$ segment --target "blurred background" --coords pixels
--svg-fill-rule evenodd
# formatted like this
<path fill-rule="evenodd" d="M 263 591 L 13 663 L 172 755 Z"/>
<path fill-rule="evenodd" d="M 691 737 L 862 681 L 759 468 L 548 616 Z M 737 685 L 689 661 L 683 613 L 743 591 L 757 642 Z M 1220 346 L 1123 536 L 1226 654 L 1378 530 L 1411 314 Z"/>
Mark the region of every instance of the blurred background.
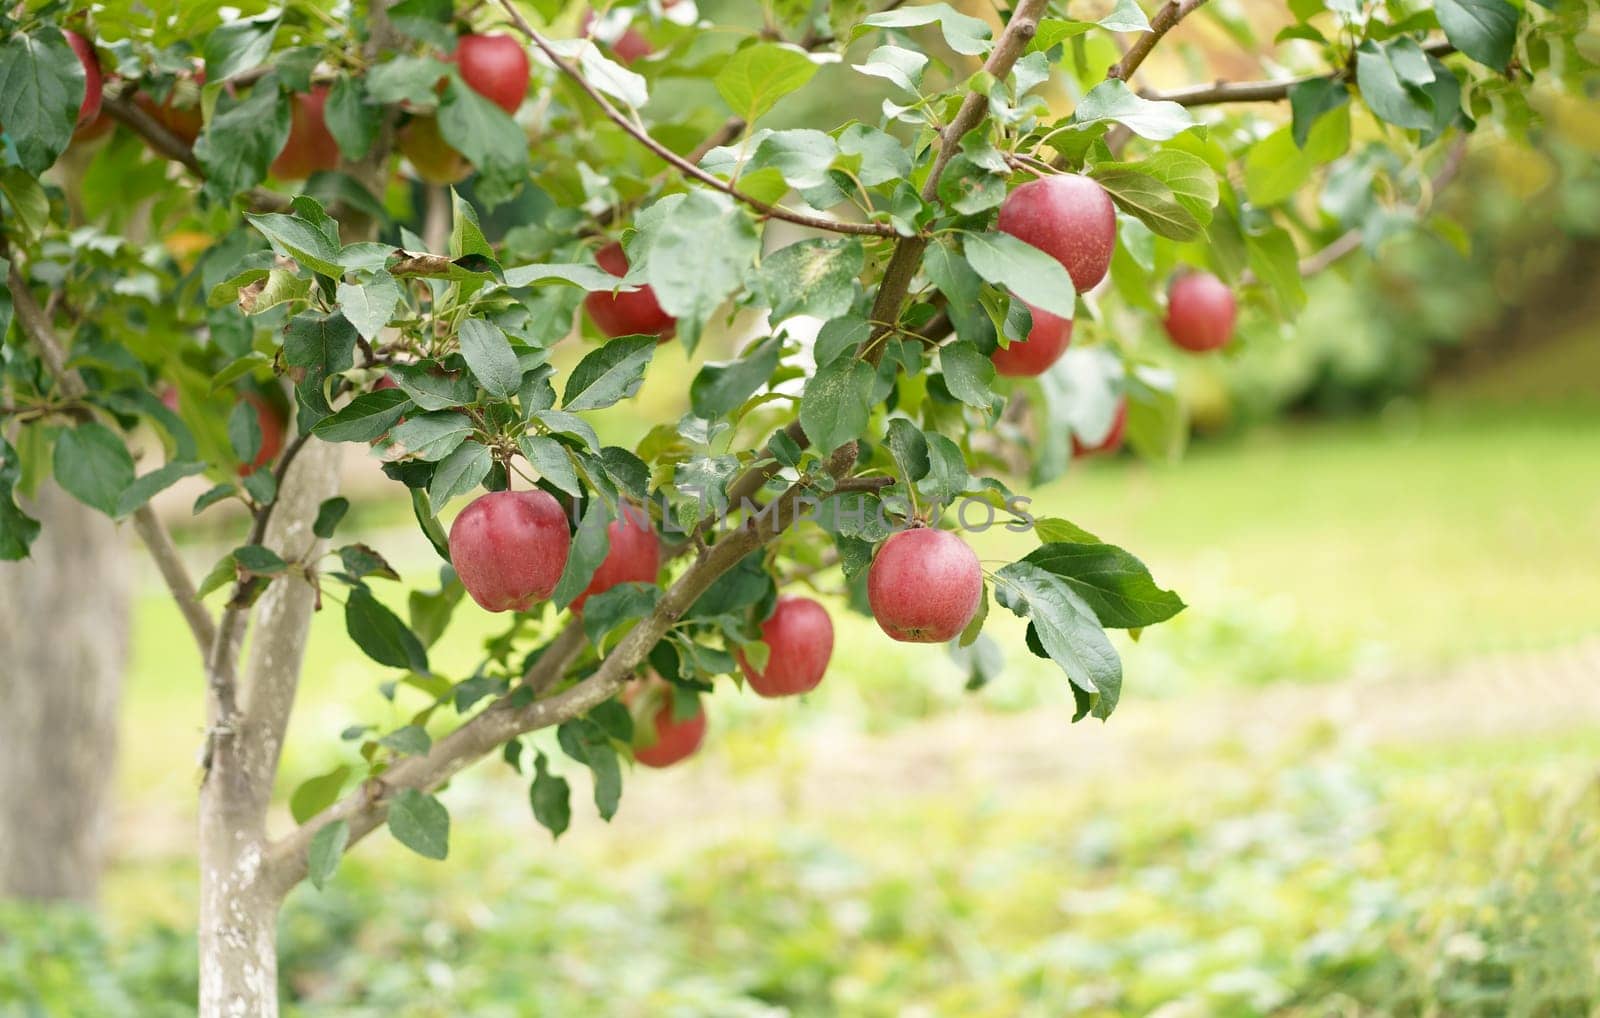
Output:
<path fill-rule="evenodd" d="M 696 758 L 668 772 L 630 771 L 616 820 L 599 821 L 574 766 L 573 828 L 555 845 L 529 812 L 526 778 L 497 763 L 459 777 L 445 794 L 454 818 L 449 861 L 432 864 L 379 837 L 355 850 L 326 889 L 293 892 L 281 928 L 285 1011 L 299 1015 L 1163 1015 L 1590 1015 L 1600 1009 L 1600 173 L 1600 108 L 1549 96 L 1548 129 L 1537 148 L 1475 137 L 1459 179 L 1437 199 L 1438 226 L 1402 230 L 1307 283 L 1309 303 L 1292 326 L 1247 325 L 1243 339 L 1219 358 L 1173 355 L 1155 334 L 1116 337 L 1176 371 L 1194 435 L 1182 462 L 1156 465 L 1126 455 L 1085 461 L 1033 496 L 1036 515 L 1060 515 L 1137 553 L 1192 607 L 1136 642 L 1117 636 L 1129 679 L 1114 719 L 1070 725 L 1071 696 L 1055 667 L 1023 653 L 1020 629 L 992 616 L 1005 667 L 975 691 L 942 648 L 892 644 L 834 600 L 838 641 L 828 679 L 803 701 L 765 701 L 730 688 L 707 700 L 712 730 Z M 0 1015 L 177 1015 L 193 1012 L 196 754 L 202 738 L 198 663 L 149 563 L 127 555 L 133 607 L 102 873 L 94 904 L 0 903 Z M 383 674 L 348 643 L 337 615 L 319 619 L 280 778 L 281 823 L 298 784 L 357 758 L 347 725 L 404 725 L 413 704 L 379 690 Z M 438 562 L 373 463 L 352 458 L 353 528 L 424 585 Z M 232 535 L 191 521 L 188 492 L 165 505 L 192 569 L 204 573 Z M 677 417 L 689 371 L 661 361 L 638 398 L 640 422 Z M 434 659 L 469 669 L 486 629 L 461 612 Z M 1032 538 L 995 531 L 972 538 L 986 562 L 1018 556 Z"/>

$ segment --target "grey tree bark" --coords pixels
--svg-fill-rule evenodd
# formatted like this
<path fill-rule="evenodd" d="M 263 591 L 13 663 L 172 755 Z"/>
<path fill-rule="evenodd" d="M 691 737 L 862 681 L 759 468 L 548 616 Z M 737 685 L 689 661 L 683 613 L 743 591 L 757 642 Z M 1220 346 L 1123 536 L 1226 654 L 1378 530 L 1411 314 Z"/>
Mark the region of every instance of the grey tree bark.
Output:
<path fill-rule="evenodd" d="M 129 637 L 130 569 L 124 539 L 109 519 L 47 483 L 29 512 L 46 523 L 28 561 L 0 564 L 0 728 L 0 896 L 92 902 L 98 890 L 116 759 L 117 722 Z"/>

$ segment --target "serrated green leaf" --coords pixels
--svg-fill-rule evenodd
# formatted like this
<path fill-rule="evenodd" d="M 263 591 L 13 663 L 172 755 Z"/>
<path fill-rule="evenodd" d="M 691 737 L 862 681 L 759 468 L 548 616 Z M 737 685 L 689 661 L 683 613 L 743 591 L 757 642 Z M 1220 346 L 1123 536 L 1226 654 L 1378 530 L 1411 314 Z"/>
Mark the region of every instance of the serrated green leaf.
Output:
<path fill-rule="evenodd" d="M 388 828 L 397 841 L 423 857 L 436 860 L 447 858 L 450 821 L 448 811 L 437 798 L 407 787 L 396 793 L 389 805 Z"/>
<path fill-rule="evenodd" d="M 563 398 L 564 409 L 569 412 L 600 409 L 610 406 L 636 393 L 657 347 L 657 339 L 652 336 L 624 336 L 606 343 L 583 358 L 569 376 Z"/>
<path fill-rule="evenodd" d="M 90 421 L 60 432 L 53 451 L 53 473 L 58 484 L 81 502 L 110 516 L 116 515 L 120 495 L 135 481 L 135 467 L 131 456 L 122 440 L 104 425 Z"/>

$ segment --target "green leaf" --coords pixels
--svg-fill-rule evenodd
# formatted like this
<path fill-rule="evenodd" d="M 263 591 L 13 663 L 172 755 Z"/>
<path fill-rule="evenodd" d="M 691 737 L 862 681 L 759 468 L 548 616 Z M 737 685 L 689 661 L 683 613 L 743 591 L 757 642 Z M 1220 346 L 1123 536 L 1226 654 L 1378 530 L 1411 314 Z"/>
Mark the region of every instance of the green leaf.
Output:
<path fill-rule="evenodd" d="M 389 806 L 388 828 L 397 841 L 423 857 L 436 860 L 447 858 L 450 821 L 447 809 L 437 798 L 411 788 L 405 788 L 396 793 Z"/>
<path fill-rule="evenodd" d="M 153 496 L 185 477 L 201 473 L 205 468 L 205 463 L 196 461 L 172 461 L 134 480 L 118 495 L 115 516 L 119 518 L 127 516 L 149 501 Z"/>
<path fill-rule="evenodd" d="M 459 335 L 461 352 L 474 376 L 482 387 L 492 395 L 502 399 L 509 399 L 517 393 L 521 382 L 521 368 L 505 334 L 498 326 L 481 319 L 469 318 L 461 324 Z"/>
<path fill-rule="evenodd" d="M 1034 532 L 1043 543 L 1078 543 L 1097 544 L 1101 543 L 1098 537 L 1069 521 L 1061 518 L 1043 517 L 1034 520 Z"/>
<path fill-rule="evenodd" d="M 421 756 L 427 754 L 432 745 L 432 740 L 424 727 L 418 724 L 410 724 L 395 730 L 376 740 L 383 746 L 402 756 Z"/>
<path fill-rule="evenodd" d="M 61 487 L 80 501 L 110 516 L 115 516 L 121 494 L 135 479 L 134 463 L 123 441 L 113 432 L 99 423 L 90 421 L 61 432 L 53 450 L 53 473 Z"/>
<path fill-rule="evenodd" d="M 924 270 L 937 288 L 947 299 L 946 308 L 958 337 L 986 349 L 997 341 L 995 327 L 982 305 L 982 279 L 953 244 L 941 241 L 929 245 L 924 256 Z"/>
<path fill-rule="evenodd" d="M 413 507 L 413 512 L 421 530 L 442 560 L 447 563 L 451 562 L 447 536 L 433 511 L 426 491 L 420 488 L 414 488 L 410 491 Z"/>
<path fill-rule="evenodd" d="M 609 742 L 606 732 L 594 721 L 584 718 L 562 724 L 558 729 L 558 740 L 564 752 L 573 759 L 588 766 L 593 774 L 595 803 L 602 818 L 608 820 L 614 816 L 621 795 L 621 775 L 615 750 Z"/>
<path fill-rule="evenodd" d="M 341 249 L 336 226 L 331 223 L 313 222 L 299 215 L 277 213 L 259 214 L 245 213 L 245 219 L 267 238 L 275 251 L 284 256 L 292 258 L 305 268 L 336 279 L 345 271 L 339 261 Z"/>
<path fill-rule="evenodd" d="M 312 429 L 313 434 L 326 442 L 372 442 L 388 432 L 414 404 L 403 390 L 385 389 L 362 394 L 336 413 L 318 422 Z"/>
<path fill-rule="evenodd" d="M 687 343 L 695 341 L 704 322 L 729 295 L 740 287 L 761 246 L 747 213 L 724 197 L 699 190 L 661 200 L 645 212 L 656 214 L 640 227 L 646 241 L 645 276 L 663 310 L 679 319 L 679 333 Z"/>
<path fill-rule="evenodd" d="M 860 165 L 855 175 L 867 187 L 903 180 L 911 175 L 911 163 L 909 155 L 898 140 L 880 129 L 862 124 L 851 124 L 840 133 L 837 142 L 841 155 L 860 157 Z"/>
<path fill-rule="evenodd" d="M 989 233 L 963 233 L 964 249 L 967 261 L 980 277 L 995 285 L 1004 287 L 1028 303 L 1068 319 L 1074 318 L 1076 306 L 1076 292 L 1070 276 L 1060 262 L 1044 252 L 1008 234 L 993 232 Z"/>
<path fill-rule="evenodd" d="M 1350 139 L 1350 112 L 1345 106 L 1317 119 L 1304 146 L 1297 145 L 1291 127 L 1282 128 L 1251 147 L 1245 166 L 1245 186 L 1252 203 L 1262 206 L 1274 205 L 1290 199 L 1321 166 L 1339 157 L 1348 147 Z"/>
<path fill-rule="evenodd" d="M 1288 93 L 1292 114 L 1292 136 L 1296 145 L 1303 149 L 1307 145 L 1312 129 L 1320 118 L 1333 110 L 1348 104 L 1350 97 L 1348 85 L 1344 81 L 1326 77 L 1315 77 L 1289 87 Z"/>
<path fill-rule="evenodd" d="M 380 270 L 363 283 L 355 284 L 340 282 L 337 288 L 337 301 L 341 311 L 362 337 L 370 342 L 375 341 L 393 316 L 402 299 L 402 293 L 398 284 L 389 274 Z"/>
<path fill-rule="evenodd" d="M 1502 71 L 1509 65 L 1516 38 L 1518 15 L 1517 9 L 1505 0 L 1437 0 L 1435 10 L 1439 23 L 1449 42 L 1466 55 L 1496 71 Z"/>
<path fill-rule="evenodd" d="M 524 434 L 518 438 L 518 446 L 523 455 L 541 476 L 562 491 L 575 497 L 583 496 L 584 492 L 565 446 L 555 439 L 547 436 Z"/>
<path fill-rule="evenodd" d="M 776 168 L 790 187 L 801 190 L 822 186 L 829 181 L 828 170 L 839 157 L 838 144 L 828 135 L 815 129 L 793 129 L 765 134 L 758 143 L 748 166 L 750 173 L 769 168 Z"/>
<path fill-rule="evenodd" d="M 275 76 L 270 75 L 253 85 L 246 98 L 238 99 L 227 90 L 219 91 L 212 115 L 194 147 L 194 153 L 205 171 L 205 193 L 214 200 L 227 204 L 237 194 L 257 185 L 265 179 L 269 165 L 282 149 L 289 135 L 290 111 L 288 103 L 281 100 Z"/>
<path fill-rule="evenodd" d="M 528 144 L 523 131 L 502 108 L 452 77 L 446 85 L 443 101 L 438 110 L 438 127 L 445 141 L 467 158 L 478 171 L 476 184 L 478 197 L 492 207 L 510 198 L 528 177 Z"/>
<path fill-rule="evenodd" d="M 208 35 L 202 50 L 207 84 L 220 83 L 244 71 L 253 69 L 265 62 L 271 52 L 279 24 L 279 15 L 269 15 L 257 18 L 225 21 Z"/>
<path fill-rule="evenodd" d="M 322 313 L 307 311 L 293 317 L 285 329 L 283 350 L 285 362 L 292 368 L 304 369 L 305 374 L 298 387 L 315 391 L 320 395 L 322 383 L 328 377 L 354 367 L 354 352 L 358 336 L 356 329 L 340 312 Z"/>
<path fill-rule="evenodd" d="M 1381 44 L 1369 39 L 1359 46 L 1356 53 L 1356 77 L 1363 99 L 1377 117 L 1402 128 L 1426 129 L 1434 123 L 1434 113 L 1431 102 L 1421 89 L 1409 87 L 1402 78 L 1402 70 L 1415 75 L 1408 67 L 1412 49 L 1421 51 L 1409 38 L 1401 38 L 1386 44 Z"/>
<path fill-rule="evenodd" d="M 0 119 L 24 169 L 35 177 L 42 175 L 68 146 L 86 90 L 84 68 L 61 32 L 48 24 L 32 33 L 14 33 L 8 26 L 7 37 L 0 45 Z"/>
<path fill-rule="evenodd" d="M 586 600 L 583 605 L 583 625 L 590 642 L 599 650 L 604 651 L 603 640 L 625 622 L 643 618 L 654 611 L 664 591 L 652 583 L 631 582 L 617 585 Z"/>
<path fill-rule="evenodd" d="M 50 209 L 49 198 L 39 180 L 20 167 L 0 167 L 0 193 L 10 202 L 16 221 L 22 228 L 23 236 L 36 237 L 43 233 L 50 223 Z M 8 290 L 4 297 L 4 313 L 0 313 L 0 336 L 4 333 L 9 316 L 10 296 Z"/>
<path fill-rule="evenodd" d="M 362 651 L 379 664 L 406 669 L 422 674 L 429 674 L 427 654 L 419 640 L 393 612 L 380 602 L 364 587 L 352 587 L 346 603 L 346 632 Z"/>
<path fill-rule="evenodd" d="M 487 447 L 477 442 L 465 442 L 439 462 L 429 487 L 429 497 L 434 506 L 443 507 L 451 498 L 470 491 L 482 483 L 488 475 L 492 465 L 491 453 Z"/>
<path fill-rule="evenodd" d="M 1097 696 L 1093 709 L 1094 716 L 1106 719 L 1114 709 L 1121 691 L 1122 669 L 1120 660 L 1091 608 L 1064 580 L 1027 561 L 1008 564 L 996 573 L 995 600 L 1018 616 L 1028 617 L 1047 656 L 1059 666 L 1074 685 Z"/>
<path fill-rule="evenodd" d="M 15 449 L 0 432 L 0 560 L 17 561 L 26 558 L 32 543 L 40 531 L 40 522 L 26 515 L 15 501 L 15 487 L 22 475 L 21 462 Z"/>
<path fill-rule="evenodd" d="M 380 123 L 380 108 L 375 104 L 367 101 L 361 78 L 342 76 L 332 84 L 324 108 L 325 123 L 345 159 L 352 162 L 359 161 L 367 155 L 376 139 Z"/>
<path fill-rule="evenodd" d="M 963 341 L 947 344 L 940 348 L 939 357 L 945 383 L 951 394 L 964 403 L 987 412 L 993 405 L 992 387 L 995 376 L 993 362 L 972 343 Z"/>
<path fill-rule="evenodd" d="M 569 375 L 563 398 L 563 407 L 569 412 L 600 409 L 611 406 L 623 399 L 630 398 L 636 393 L 658 345 L 655 336 L 626 336 L 609 341 L 584 357 Z"/>
<path fill-rule="evenodd" d="M 263 439 L 258 410 L 252 402 L 240 398 L 231 409 L 226 426 L 230 447 L 237 461 L 246 464 L 253 463 L 260 451 Z"/>
<path fill-rule="evenodd" d="M 775 339 L 769 338 L 744 351 L 735 360 L 705 364 L 691 384 L 689 389 L 691 409 L 698 416 L 712 421 L 729 413 L 742 405 L 770 380 L 777 368 L 781 353 L 781 344 Z"/>
<path fill-rule="evenodd" d="M 854 302 L 856 283 L 864 264 L 864 250 L 860 240 L 853 239 L 809 239 L 787 246 L 765 256 L 750 282 L 750 290 L 771 309 L 767 320 L 774 325 L 796 315 L 809 315 L 824 319 L 838 318 L 848 312 Z"/>
<path fill-rule="evenodd" d="M 303 782 L 292 792 L 289 803 L 292 817 L 297 824 L 302 824 L 335 803 L 351 773 L 349 765 L 340 765 L 328 773 L 312 777 Z"/>
<path fill-rule="evenodd" d="M 846 354 L 819 368 L 805 386 L 799 416 L 806 434 L 819 454 L 826 455 L 861 435 L 868 425 L 871 411 L 871 395 L 875 374 L 870 364 Z"/>
<path fill-rule="evenodd" d="M 970 56 L 986 55 L 992 46 L 990 25 L 980 19 L 957 11 L 946 3 L 940 2 L 925 5 L 907 6 L 870 15 L 861 22 L 862 26 L 885 28 L 905 28 L 925 25 L 938 21 L 948 47 L 958 53 Z"/>
<path fill-rule="evenodd" d="M 960 153 L 950 160 L 939 179 L 938 196 L 940 201 L 962 215 L 972 215 L 1000 205 L 1006 197 L 1008 176 L 976 161 L 964 153 Z"/>
<path fill-rule="evenodd" d="M 430 462 L 441 460 L 461 445 L 474 430 L 473 422 L 464 414 L 446 411 L 411 416 L 393 427 L 389 434 L 389 441 L 383 450 L 383 459 L 392 461 L 411 456 Z"/>
<path fill-rule="evenodd" d="M 856 71 L 890 81 L 905 91 L 914 94 L 918 92 L 923 73 L 929 58 L 923 53 L 893 45 L 885 45 L 874 49 L 863 63 L 853 65 Z"/>
<path fill-rule="evenodd" d="M 819 68 L 805 53 L 796 47 L 771 43 L 759 42 L 736 51 L 728 58 L 713 81 L 718 92 L 731 109 L 748 123 L 752 123 L 772 108 L 779 99 L 805 85 Z"/>
<path fill-rule="evenodd" d="M 1282 228 L 1274 227 L 1264 232 L 1245 235 L 1248 262 L 1253 272 L 1269 287 L 1284 310 L 1291 315 L 1304 306 L 1306 298 L 1298 263 L 1298 254 L 1292 237 Z"/>
<path fill-rule="evenodd" d="M 1145 223 L 1154 232 L 1180 241 L 1198 238 L 1212 219 L 1219 195 L 1216 173 L 1202 157 L 1176 149 L 1161 149 L 1138 163 L 1104 162 L 1095 165 L 1093 175 L 1108 191 L 1119 206 Z M 1152 179 L 1165 188 L 1138 187 L 1129 173 Z M 1131 183 L 1135 185 L 1127 192 L 1118 192 Z M 1149 204 L 1140 205 L 1141 193 Z"/>
<path fill-rule="evenodd" d="M 395 364 L 390 366 L 388 373 L 417 406 L 426 411 L 446 410 L 473 402 L 475 394 L 471 380 L 460 373 L 446 372 L 433 363 L 418 364 Z"/>
<path fill-rule="evenodd" d="M 1119 547 L 1107 544 L 1074 542 L 1045 544 L 1028 555 L 1023 560 L 1061 578 L 1092 608 L 1101 625 L 1111 628 L 1140 628 L 1166 621 L 1184 609 L 1184 601 L 1173 592 L 1158 587 L 1146 566 L 1138 559 Z"/>
<path fill-rule="evenodd" d="M 372 100 L 382 105 L 405 104 L 421 110 L 432 109 L 439 101 L 440 97 L 436 90 L 439 82 L 448 76 L 448 66 L 438 59 L 401 54 L 370 68 L 363 81 Z"/>
<path fill-rule="evenodd" d="M 635 286 L 619 286 L 619 278 L 595 266 L 576 263 L 537 263 L 507 268 L 503 273 L 505 285 L 510 288 L 521 288 L 551 283 L 563 283 L 579 287 L 589 292 L 618 290 L 629 293 Z"/>
<path fill-rule="evenodd" d="M 1121 124 L 1140 136 L 1155 141 L 1167 140 L 1197 124 L 1187 109 L 1175 102 L 1147 100 L 1137 95 L 1123 81 L 1114 79 L 1100 83 L 1084 96 L 1075 109 L 1070 122 L 1077 126 L 1087 126 L 1109 122 Z"/>
<path fill-rule="evenodd" d="M 564 778 L 549 772 L 547 756 L 540 751 L 535 758 L 535 776 L 530 786 L 530 803 L 536 820 L 551 832 L 553 839 L 557 838 L 569 828 L 571 816 L 570 797 L 570 786 Z"/>
<path fill-rule="evenodd" d="M 612 517 L 602 499 L 592 498 L 575 532 L 564 571 L 550 599 L 559 608 L 564 609 L 586 589 L 609 551 L 609 537 L 608 528 Z"/>
<path fill-rule="evenodd" d="M 349 829 L 347 821 L 340 819 L 317 829 L 308 847 L 308 878 L 314 887 L 320 890 L 336 870 L 348 843 Z"/>
<path fill-rule="evenodd" d="M 284 573 L 287 569 L 287 564 L 278 554 L 263 546 L 251 544 L 236 548 L 233 553 L 234 562 L 247 571 L 260 575 L 276 575 Z"/>
<path fill-rule="evenodd" d="M 349 499 L 340 496 L 336 496 L 325 500 L 321 503 L 313 525 L 313 533 L 319 538 L 328 539 L 333 536 L 339 524 L 348 512 L 350 505 Z"/>

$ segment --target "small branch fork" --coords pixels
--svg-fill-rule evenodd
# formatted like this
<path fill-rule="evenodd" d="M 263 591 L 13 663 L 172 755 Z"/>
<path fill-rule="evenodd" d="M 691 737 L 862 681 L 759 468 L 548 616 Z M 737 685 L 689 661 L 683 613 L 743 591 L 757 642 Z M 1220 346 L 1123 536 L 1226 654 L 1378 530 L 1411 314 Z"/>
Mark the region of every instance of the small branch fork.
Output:
<path fill-rule="evenodd" d="M 558 70 L 570 79 L 599 107 L 603 114 L 655 155 L 687 176 L 743 203 L 765 216 L 820 230 L 846 234 L 891 237 L 898 235 L 888 224 L 848 222 L 801 212 L 767 203 L 741 191 L 732 184 L 704 170 L 695 163 L 679 155 L 658 141 L 637 123 L 612 104 L 609 99 L 589 82 L 576 67 L 556 53 L 551 44 L 531 26 L 510 0 L 500 0 L 512 22 Z"/>

